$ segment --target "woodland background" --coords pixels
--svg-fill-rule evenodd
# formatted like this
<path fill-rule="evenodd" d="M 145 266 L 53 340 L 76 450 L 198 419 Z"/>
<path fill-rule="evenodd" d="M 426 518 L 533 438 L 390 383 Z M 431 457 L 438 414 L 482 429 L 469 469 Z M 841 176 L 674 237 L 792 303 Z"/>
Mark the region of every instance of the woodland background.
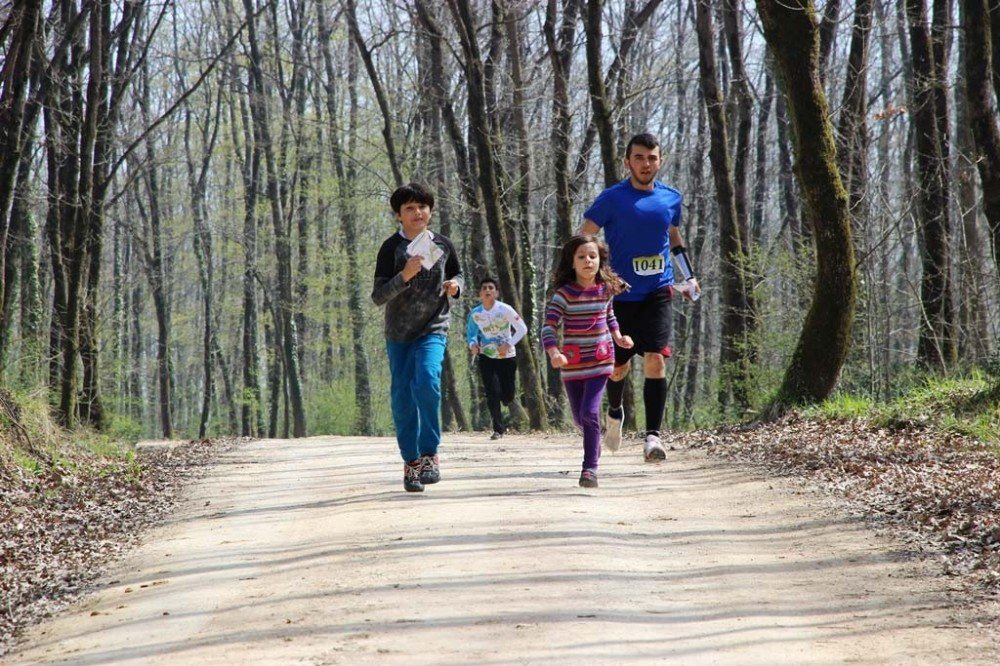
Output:
<path fill-rule="evenodd" d="M 381 312 L 369 299 L 376 250 L 396 228 L 386 197 L 399 183 L 420 179 L 438 194 L 433 227 L 456 241 L 470 287 L 455 312 L 445 375 L 444 419 L 454 428 L 484 428 L 487 420 L 462 334 L 478 278 L 489 272 L 529 323 L 529 339 L 518 349 L 525 427 L 560 426 L 564 421 L 559 378 L 544 368 L 536 337 L 554 254 L 599 190 L 623 177 L 620 154 L 630 134 L 646 130 L 660 137 L 665 158 L 660 178 L 686 195 L 682 228 L 705 293 L 700 302 L 675 307 L 675 355 L 668 367 L 672 425 L 701 424 L 825 398 L 836 390 L 887 400 L 926 377 L 976 372 L 1000 376 L 997 360 L 1000 234 L 1000 73 L 1000 0 L 829 0 L 816 6 L 803 0 L 547 0 L 341 0 L 57 0 L 0 2 L 0 385 L 16 396 L 45 400 L 61 422 L 140 436 L 289 435 L 391 432 Z"/>

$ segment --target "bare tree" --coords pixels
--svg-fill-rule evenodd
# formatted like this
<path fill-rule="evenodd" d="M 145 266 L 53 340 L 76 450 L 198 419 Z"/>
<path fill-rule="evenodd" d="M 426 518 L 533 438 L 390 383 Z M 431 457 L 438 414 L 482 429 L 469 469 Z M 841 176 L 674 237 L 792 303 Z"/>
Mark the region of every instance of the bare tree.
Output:
<path fill-rule="evenodd" d="M 491 125 L 487 111 L 487 95 L 484 64 L 476 37 L 475 22 L 469 0 L 448 0 L 449 8 L 456 23 L 464 57 L 463 66 L 468 87 L 468 100 L 469 116 L 479 169 L 479 183 L 483 196 L 487 223 L 502 292 L 510 299 L 510 304 L 519 312 L 522 308 L 510 251 L 504 231 L 505 223 L 500 204 L 501 197 Z M 525 346 L 521 352 L 525 358 L 520 367 L 530 367 L 532 372 L 522 372 L 522 387 L 531 428 L 541 428 L 547 420 L 546 408 L 537 374 L 537 351 L 531 346 Z"/>
<path fill-rule="evenodd" d="M 349 156 L 355 154 L 358 131 L 357 58 L 354 50 L 348 48 L 346 81 L 349 100 L 347 132 L 349 144 L 345 147 L 340 140 L 340 117 L 336 67 L 330 45 L 331 29 L 328 25 L 323 3 L 317 1 L 316 8 L 321 48 L 326 77 L 324 81 L 329 137 L 338 185 L 338 199 L 350 275 L 360 275 L 356 196 L 358 174 L 355 163 Z M 356 407 L 355 428 L 362 434 L 374 434 L 374 424 L 369 373 L 369 360 L 365 344 L 365 321 L 362 305 L 361 283 L 354 279 L 349 285 L 348 298 L 353 342 Z"/>
<path fill-rule="evenodd" d="M 989 0 L 962 0 L 962 23 L 966 36 L 966 56 L 964 60 L 965 85 L 972 130 L 978 152 L 976 163 L 978 168 L 983 194 L 983 207 L 991 237 L 994 259 L 1000 262 L 1000 183 L 1000 127 L 997 120 L 996 96 L 1000 90 L 995 59 L 1000 41 L 1000 31 L 994 32 L 1000 14 Z"/>
<path fill-rule="evenodd" d="M 743 237 L 736 202 L 732 164 L 729 151 L 724 105 L 718 84 L 715 55 L 715 35 L 712 17 L 711 0 L 697 0 L 696 23 L 699 48 L 700 83 L 707 110 L 710 140 L 709 155 L 714 180 L 719 213 L 722 295 L 722 345 L 720 353 L 720 362 L 726 375 L 719 389 L 719 402 L 727 405 L 731 395 L 742 408 L 748 405 L 747 347 L 746 332 L 748 305 L 748 288 L 743 266 L 745 241 Z"/>
<path fill-rule="evenodd" d="M 906 0 L 911 52 L 913 58 L 911 102 L 919 183 L 918 195 L 920 203 L 917 210 L 921 229 L 921 257 L 922 261 L 921 304 L 923 309 L 918 347 L 918 359 L 925 367 L 941 371 L 954 365 L 957 358 L 953 335 L 954 315 L 951 294 L 951 248 L 947 180 L 946 138 L 942 136 L 942 101 L 938 95 L 941 73 L 934 56 L 941 52 L 933 43 L 928 27 L 925 0 Z"/>
<path fill-rule="evenodd" d="M 247 63 L 250 75 L 249 104 L 251 118 L 254 127 L 255 141 L 260 143 L 264 159 L 266 191 L 269 203 L 274 236 L 277 273 L 277 301 L 273 312 L 277 315 L 275 334 L 281 337 L 280 347 L 291 410 L 293 437 L 306 436 L 306 425 L 297 349 L 298 339 L 294 316 L 292 285 L 291 249 L 280 188 L 277 156 L 270 129 L 270 113 L 267 103 L 268 94 L 262 68 L 263 59 L 257 35 L 255 12 L 251 0 L 242 0 L 247 16 L 247 36 L 250 54 Z"/>

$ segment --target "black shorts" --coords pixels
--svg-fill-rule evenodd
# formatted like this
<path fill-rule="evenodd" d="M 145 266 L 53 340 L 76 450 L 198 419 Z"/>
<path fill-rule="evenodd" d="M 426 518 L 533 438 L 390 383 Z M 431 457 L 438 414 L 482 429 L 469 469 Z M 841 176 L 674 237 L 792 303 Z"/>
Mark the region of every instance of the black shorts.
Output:
<path fill-rule="evenodd" d="M 668 286 L 660 289 L 647 296 L 644 300 L 635 302 L 615 302 L 613 308 L 622 335 L 629 335 L 635 344 L 631 349 L 624 349 L 615 344 L 615 366 L 622 366 L 629 362 L 634 355 L 655 352 L 667 357 L 671 355 L 670 341 L 672 329 L 672 288 Z"/>

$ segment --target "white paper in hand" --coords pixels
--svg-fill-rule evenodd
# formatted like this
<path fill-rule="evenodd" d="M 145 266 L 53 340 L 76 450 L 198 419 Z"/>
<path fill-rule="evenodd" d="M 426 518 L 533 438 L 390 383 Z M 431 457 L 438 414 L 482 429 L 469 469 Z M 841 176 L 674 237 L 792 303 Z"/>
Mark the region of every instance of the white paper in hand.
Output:
<path fill-rule="evenodd" d="M 672 288 L 679 293 L 688 297 L 692 301 L 698 301 L 701 295 L 701 292 L 695 288 L 694 284 L 689 281 L 682 283 L 675 283 Z"/>
<path fill-rule="evenodd" d="M 431 234 L 425 229 L 415 237 L 409 244 L 406 251 L 409 256 L 421 256 L 422 260 L 421 264 L 424 269 L 430 270 L 444 253 L 442 249 L 433 242 Z"/>

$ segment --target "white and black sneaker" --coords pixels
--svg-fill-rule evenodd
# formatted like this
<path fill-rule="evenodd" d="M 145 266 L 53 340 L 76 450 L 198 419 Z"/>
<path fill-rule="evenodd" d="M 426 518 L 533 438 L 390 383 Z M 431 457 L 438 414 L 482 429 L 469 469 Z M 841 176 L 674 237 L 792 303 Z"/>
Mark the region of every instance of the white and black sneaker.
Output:
<path fill-rule="evenodd" d="M 650 462 L 663 461 L 666 457 L 666 453 L 658 433 L 652 431 L 646 434 L 643 449 L 645 462 Z"/>
<path fill-rule="evenodd" d="M 604 439 L 604 447 L 609 451 L 614 452 L 618 451 L 621 445 L 624 416 L 626 415 L 622 406 L 619 417 L 613 416 L 609 410 L 606 416 L 606 423 Z"/>

